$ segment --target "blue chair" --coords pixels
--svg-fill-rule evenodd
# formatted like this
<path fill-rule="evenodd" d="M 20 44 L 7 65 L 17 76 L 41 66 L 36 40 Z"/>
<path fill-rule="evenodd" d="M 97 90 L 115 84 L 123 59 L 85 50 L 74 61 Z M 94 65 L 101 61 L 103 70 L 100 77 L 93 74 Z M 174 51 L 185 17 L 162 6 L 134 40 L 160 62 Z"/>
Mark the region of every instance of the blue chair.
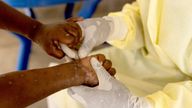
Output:
<path fill-rule="evenodd" d="M 84 18 L 90 18 L 93 14 L 95 11 L 97 6 L 101 0 L 2 0 L 11 6 L 17 8 L 25 8 L 28 10 L 26 14 L 35 19 L 36 18 L 34 13 L 32 9 L 32 8 L 39 7 L 51 6 L 61 4 L 66 4 L 66 8 L 64 13 L 64 17 L 67 18 L 73 17 L 72 16 L 73 10 L 75 3 L 75 2 L 79 2 L 81 1 L 83 3 L 81 8 L 78 13 L 77 16 L 80 16 Z M 18 34 L 14 33 L 18 38 L 20 41 L 19 58 L 18 56 L 17 70 L 26 70 L 27 68 L 30 55 L 31 47 L 31 41 L 24 37 Z"/>

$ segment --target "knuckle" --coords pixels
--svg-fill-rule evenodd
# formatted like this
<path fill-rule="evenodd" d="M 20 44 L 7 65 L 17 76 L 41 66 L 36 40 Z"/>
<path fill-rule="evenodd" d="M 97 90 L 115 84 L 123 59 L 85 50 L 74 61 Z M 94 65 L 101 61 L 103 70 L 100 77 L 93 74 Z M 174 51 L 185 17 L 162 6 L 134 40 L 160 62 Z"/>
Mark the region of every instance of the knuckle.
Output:
<path fill-rule="evenodd" d="M 109 71 L 112 76 L 113 76 L 117 73 L 116 72 L 115 68 L 111 68 Z"/>

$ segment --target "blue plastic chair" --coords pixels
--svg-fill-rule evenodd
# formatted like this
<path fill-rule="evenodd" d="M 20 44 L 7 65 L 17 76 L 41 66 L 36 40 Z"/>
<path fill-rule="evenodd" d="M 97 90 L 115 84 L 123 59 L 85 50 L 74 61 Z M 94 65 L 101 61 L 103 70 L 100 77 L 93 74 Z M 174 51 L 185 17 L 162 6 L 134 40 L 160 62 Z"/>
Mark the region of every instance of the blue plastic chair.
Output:
<path fill-rule="evenodd" d="M 79 2 L 82 1 L 82 3 L 83 3 L 81 8 L 79 11 L 77 16 L 80 16 L 84 18 L 90 18 L 93 14 L 95 11 L 97 6 L 101 0 L 2 0 L 11 6 L 17 8 L 24 8 L 28 9 L 28 12 L 25 14 L 27 14 L 33 18 L 36 18 L 34 13 L 32 9 L 32 8 L 39 7 L 51 6 L 61 4 L 66 4 L 66 8 L 64 13 L 64 17 L 67 18 L 68 18 L 72 17 L 73 7 L 74 9 L 75 2 Z M 24 37 L 18 34 L 16 34 L 16 35 L 20 41 L 20 46 L 18 60 L 17 66 L 17 70 L 26 70 L 27 68 L 30 55 L 31 47 L 31 41 Z"/>

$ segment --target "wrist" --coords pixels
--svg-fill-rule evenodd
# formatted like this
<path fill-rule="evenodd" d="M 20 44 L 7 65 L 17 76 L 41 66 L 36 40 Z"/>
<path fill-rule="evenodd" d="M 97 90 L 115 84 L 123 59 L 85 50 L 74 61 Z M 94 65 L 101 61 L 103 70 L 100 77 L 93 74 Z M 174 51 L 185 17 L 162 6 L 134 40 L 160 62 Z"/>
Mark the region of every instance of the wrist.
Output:
<path fill-rule="evenodd" d="M 56 84 L 57 82 L 57 86 L 61 89 L 63 89 L 74 86 L 78 86 L 84 84 L 84 80 L 85 76 L 83 70 L 82 72 L 81 68 L 76 68 L 76 65 L 73 60 L 72 62 L 58 65 L 56 66 L 50 67 L 45 71 L 52 71 L 53 75 L 49 76 L 53 79 L 54 83 L 51 84 Z"/>
<path fill-rule="evenodd" d="M 43 24 L 41 22 L 34 20 L 34 22 L 35 23 L 31 24 L 31 29 L 28 34 L 28 38 L 32 40 L 33 41 L 35 41 L 37 35 L 39 31 L 43 28 Z"/>
<path fill-rule="evenodd" d="M 78 84 L 76 85 L 84 85 L 88 86 L 93 87 L 97 85 L 98 85 L 98 80 L 96 75 L 95 77 L 95 73 L 87 67 L 86 67 L 87 65 L 83 63 L 84 62 L 80 60 L 78 61 L 74 61 L 75 78 Z"/>
<path fill-rule="evenodd" d="M 65 71 L 69 71 L 65 73 L 64 74 L 66 75 L 64 79 L 64 80 L 68 79 L 69 85 L 68 85 L 69 87 L 73 86 L 77 86 L 82 85 L 84 84 L 86 80 L 85 77 L 86 79 L 86 74 L 84 69 L 81 67 L 83 67 L 79 61 L 73 61 L 71 62 L 63 65 L 67 66 L 66 67 L 66 70 L 62 70 Z M 62 66 L 61 68 L 63 68 Z"/>
<path fill-rule="evenodd" d="M 86 71 L 81 64 L 80 61 L 73 61 L 74 70 L 74 74 L 75 76 L 74 77 L 77 83 L 75 84 L 80 85 L 81 85 L 85 84 L 86 80 L 86 72 L 84 71 Z"/>

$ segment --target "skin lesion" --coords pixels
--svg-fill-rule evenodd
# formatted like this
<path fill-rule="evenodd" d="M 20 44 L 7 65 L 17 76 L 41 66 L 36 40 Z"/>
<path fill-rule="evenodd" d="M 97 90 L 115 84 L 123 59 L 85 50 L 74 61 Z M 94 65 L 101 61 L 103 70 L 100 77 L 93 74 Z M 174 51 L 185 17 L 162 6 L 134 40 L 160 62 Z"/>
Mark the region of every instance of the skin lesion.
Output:
<path fill-rule="evenodd" d="M 102 65 L 107 71 L 110 75 L 114 76 L 116 72 L 115 68 L 112 67 L 112 62 L 110 60 L 106 59 L 104 55 L 102 54 L 96 54 L 98 55 L 94 55 L 87 57 L 86 57 L 76 62 L 81 65 L 78 66 L 83 70 L 86 70 L 84 71 L 86 76 L 85 79 L 84 85 L 91 86 L 91 87 L 95 86 L 99 84 L 97 76 L 94 70 L 91 65 L 90 61 L 92 57 L 95 57 Z"/>
<path fill-rule="evenodd" d="M 90 61 L 92 57 L 94 57 L 98 59 L 98 60 L 111 75 L 115 75 L 115 70 L 112 66 L 111 62 L 105 58 L 105 56 L 101 54 L 96 54 L 98 55 L 89 56 L 79 60 L 73 61 L 68 63 L 46 68 L 27 70 L 20 72 L 11 72 L 0 76 L 0 108 L 15 108 L 15 106 L 24 107 L 25 107 L 52 94 L 60 90 L 70 87 L 74 86 L 85 85 L 91 87 L 97 86 L 99 84 L 98 79 L 96 73 L 91 65 Z M 76 70 L 75 66 L 77 66 Z M 7 100 L 9 100 L 8 104 Z"/>

